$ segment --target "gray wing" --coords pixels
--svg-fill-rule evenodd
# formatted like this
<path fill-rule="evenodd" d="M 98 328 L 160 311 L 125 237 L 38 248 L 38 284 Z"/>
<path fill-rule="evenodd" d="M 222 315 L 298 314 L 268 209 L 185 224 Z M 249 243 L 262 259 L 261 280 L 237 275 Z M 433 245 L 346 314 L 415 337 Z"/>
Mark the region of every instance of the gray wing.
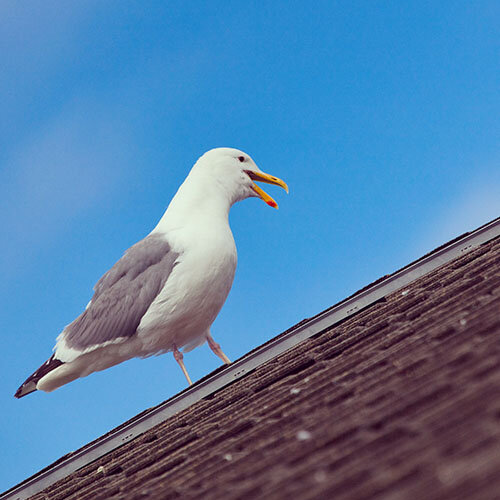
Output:
<path fill-rule="evenodd" d="M 120 260 L 98 281 L 94 288 L 95 293 L 88 307 L 78 318 L 65 328 L 64 337 L 67 346 L 82 351 L 90 347 L 122 338 L 129 338 L 134 334 L 143 316 L 163 287 L 176 263 L 179 254 L 172 251 L 164 237 L 157 235 L 150 235 L 128 249 Z"/>

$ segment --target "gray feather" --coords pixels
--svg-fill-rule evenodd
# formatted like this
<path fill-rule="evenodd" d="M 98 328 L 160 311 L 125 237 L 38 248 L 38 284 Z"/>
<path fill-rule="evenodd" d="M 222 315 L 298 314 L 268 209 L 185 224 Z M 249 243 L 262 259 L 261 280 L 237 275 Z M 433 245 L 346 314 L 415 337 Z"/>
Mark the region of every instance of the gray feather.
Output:
<path fill-rule="evenodd" d="M 150 235 L 128 249 L 120 260 L 98 281 L 94 288 L 95 293 L 87 309 L 65 329 L 65 342 L 71 348 L 82 350 L 107 342 L 122 338 L 128 338 L 134 335 L 139 324 L 146 311 L 162 289 L 174 267 L 179 254 L 172 251 L 167 241 L 161 235 Z"/>

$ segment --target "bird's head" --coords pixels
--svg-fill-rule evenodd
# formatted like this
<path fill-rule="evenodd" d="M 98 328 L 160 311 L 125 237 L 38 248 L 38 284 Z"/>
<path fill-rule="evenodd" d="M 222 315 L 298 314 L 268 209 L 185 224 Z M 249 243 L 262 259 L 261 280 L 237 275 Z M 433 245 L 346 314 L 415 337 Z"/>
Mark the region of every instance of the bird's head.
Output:
<path fill-rule="evenodd" d="M 268 174 L 262 172 L 249 155 L 237 149 L 231 148 L 216 148 L 205 153 L 197 162 L 195 166 L 198 172 L 215 182 L 231 197 L 233 203 L 250 197 L 258 197 L 270 206 L 274 208 L 279 208 L 274 199 L 259 187 L 255 182 L 260 182 L 277 185 L 283 188 L 288 194 L 288 186 L 283 180 Z"/>

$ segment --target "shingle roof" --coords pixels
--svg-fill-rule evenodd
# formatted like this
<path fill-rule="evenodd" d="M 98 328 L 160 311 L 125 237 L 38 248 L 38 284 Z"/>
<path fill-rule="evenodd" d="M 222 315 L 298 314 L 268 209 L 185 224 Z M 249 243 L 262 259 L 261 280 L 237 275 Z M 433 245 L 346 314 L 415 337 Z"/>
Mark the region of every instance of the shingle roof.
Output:
<path fill-rule="evenodd" d="M 495 498 L 500 490 L 500 241 L 498 237 L 407 285 L 376 303 L 258 367 L 256 370 L 153 427 L 142 435 L 45 489 L 34 499 L 205 498 L 401 498 Z"/>

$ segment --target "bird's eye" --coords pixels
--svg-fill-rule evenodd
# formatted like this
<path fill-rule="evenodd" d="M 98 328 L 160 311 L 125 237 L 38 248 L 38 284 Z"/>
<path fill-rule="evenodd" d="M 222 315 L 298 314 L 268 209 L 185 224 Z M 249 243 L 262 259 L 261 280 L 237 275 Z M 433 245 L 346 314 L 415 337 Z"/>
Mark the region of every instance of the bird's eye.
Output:
<path fill-rule="evenodd" d="M 239 156 L 238 159 L 240 162 L 244 162 L 245 161 L 245 157 L 243 156 Z"/>

